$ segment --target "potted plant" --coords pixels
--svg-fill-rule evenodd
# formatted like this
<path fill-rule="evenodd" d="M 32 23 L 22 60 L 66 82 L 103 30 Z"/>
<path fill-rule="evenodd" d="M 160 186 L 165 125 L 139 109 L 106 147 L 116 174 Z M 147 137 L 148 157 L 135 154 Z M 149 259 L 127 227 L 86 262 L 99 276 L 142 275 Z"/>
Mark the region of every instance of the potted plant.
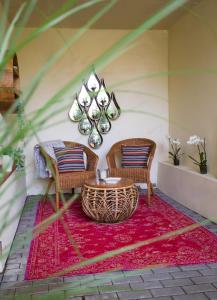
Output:
<path fill-rule="evenodd" d="M 21 148 L 14 148 L 11 146 L 5 146 L 7 147 L 2 147 L 0 153 L 2 157 L 2 167 L 5 172 L 9 172 L 12 170 L 13 166 L 14 162 L 15 164 L 17 169 L 23 169 L 24 165 L 24 156 L 23 152 Z"/>
<path fill-rule="evenodd" d="M 207 162 L 206 145 L 205 138 L 203 138 L 203 139 L 196 135 L 192 135 L 194 136 L 190 136 L 188 142 L 187 140 L 187 144 L 192 145 L 193 145 L 197 148 L 198 152 L 199 158 L 198 160 L 193 157 L 190 155 L 187 156 L 193 161 L 193 163 L 200 167 L 200 173 L 203 174 L 207 174 Z"/>
<path fill-rule="evenodd" d="M 16 166 L 16 167 L 18 170 L 22 170 L 24 167 L 24 154 L 22 149 L 18 147 L 19 148 L 14 149 L 13 152 L 13 156 L 14 162 Z"/>
<path fill-rule="evenodd" d="M 13 155 L 12 157 L 13 150 L 11 146 L 7 146 L 5 147 L 1 147 L 1 158 L 2 168 L 3 172 L 11 172 L 13 167 L 14 160 L 13 159 Z"/>
<path fill-rule="evenodd" d="M 180 161 L 180 157 L 185 153 L 181 153 L 181 148 L 182 148 L 180 140 L 178 138 L 174 138 L 170 137 L 169 138 L 168 137 L 170 146 L 169 153 L 169 157 L 173 159 L 173 164 L 175 165 L 179 165 Z"/>

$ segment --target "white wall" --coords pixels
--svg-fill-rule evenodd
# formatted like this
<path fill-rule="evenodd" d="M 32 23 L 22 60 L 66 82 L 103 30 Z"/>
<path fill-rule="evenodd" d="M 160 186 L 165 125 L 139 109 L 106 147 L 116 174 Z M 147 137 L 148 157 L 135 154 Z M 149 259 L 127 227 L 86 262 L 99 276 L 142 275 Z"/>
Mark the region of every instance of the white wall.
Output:
<path fill-rule="evenodd" d="M 202 0 L 198 6 L 194 8 L 193 14 L 188 13 L 177 22 L 169 31 L 169 69 L 171 72 L 169 79 L 169 104 L 170 126 L 170 134 L 175 137 L 180 137 L 184 143 L 190 135 L 197 134 L 202 137 L 206 137 L 208 154 L 208 172 L 217 177 L 217 86 L 216 82 L 217 78 L 216 74 L 217 64 L 217 41 L 216 37 L 217 21 L 216 15 L 217 7 L 217 0 Z M 184 159 L 182 163 L 198 170 L 189 159 Z M 191 147 L 185 145 L 185 153 L 192 152 Z"/>
<path fill-rule="evenodd" d="M 99 168 L 106 168 L 105 156 L 112 144 L 119 140 L 131 137 L 146 137 L 155 140 L 157 144 L 157 152 L 152 171 L 152 178 L 156 183 L 157 165 L 157 160 L 164 160 L 167 156 L 168 110 L 168 78 L 159 74 L 155 76 L 148 76 L 141 79 L 121 86 L 117 86 L 113 89 L 116 95 L 117 100 L 123 112 L 118 120 L 112 122 L 112 129 L 104 138 L 104 143 L 96 152 L 100 157 Z M 40 85 L 34 94 L 26 108 L 27 115 L 44 105 L 50 97 L 54 94 L 85 67 L 128 32 L 121 30 L 89 30 L 80 40 L 76 42 L 52 68 L 42 80 Z M 107 86 L 112 86 L 120 82 L 143 75 L 167 71 L 168 63 L 168 53 L 167 48 L 168 44 L 167 31 L 154 30 L 145 33 L 137 42 L 136 47 L 129 50 L 116 59 L 100 72 L 99 76 L 104 78 Z M 18 54 L 22 89 L 28 86 L 33 76 L 37 71 L 57 49 L 61 48 L 65 39 L 69 38 L 74 31 L 70 29 L 52 29 L 42 35 Z M 59 99 L 58 107 L 66 106 L 63 112 L 54 115 L 45 125 L 61 121 L 62 123 L 44 130 L 36 131 L 41 141 L 57 139 L 77 141 L 87 145 L 87 137 L 80 134 L 77 129 L 77 124 L 71 122 L 68 118 L 71 98 L 79 88 L 72 89 L 66 96 Z M 27 182 L 28 194 L 37 194 L 42 192 L 44 180 L 36 180 L 33 158 L 33 146 L 37 143 L 37 139 L 33 136 L 26 146 Z M 25 29 L 26 36 L 32 29 Z M 138 113 L 130 111 L 138 109 Z"/>
<path fill-rule="evenodd" d="M 8 256 L 10 251 L 11 246 L 17 229 L 22 211 L 26 198 L 25 176 L 26 175 L 19 171 L 14 171 L 4 183 L 0 185 L 0 195 L 1 193 L 0 202 L 0 227 L 6 224 L 6 227 L 1 228 L 0 239 L 0 255 L 0 272 L 3 272 L 4 267 Z"/>

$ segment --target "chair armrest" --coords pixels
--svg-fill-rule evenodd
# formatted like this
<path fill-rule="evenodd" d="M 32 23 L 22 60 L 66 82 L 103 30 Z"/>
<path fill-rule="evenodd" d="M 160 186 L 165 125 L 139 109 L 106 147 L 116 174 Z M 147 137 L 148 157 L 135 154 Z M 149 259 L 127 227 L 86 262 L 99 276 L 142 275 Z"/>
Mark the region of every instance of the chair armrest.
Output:
<path fill-rule="evenodd" d="M 148 171 L 152 170 L 151 169 L 152 162 L 154 157 L 156 146 L 154 146 L 151 151 L 149 157 L 147 164 Z"/>
<path fill-rule="evenodd" d="M 53 179 L 54 178 L 59 177 L 59 172 L 58 168 L 57 163 L 44 149 L 44 148 L 40 146 L 40 151 L 42 155 L 46 161 L 47 165 L 49 168 L 52 174 Z"/>
<path fill-rule="evenodd" d="M 92 171 L 96 172 L 97 166 L 97 165 L 99 158 L 95 153 L 91 151 L 92 152 L 88 152 L 87 157 L 87 171 Z"/>
<path fill-rule="evenodd" d="M 151 157 L 150 155 L 148 161 L 147 166 L 148 170 L 150 171 L 153 159 L 154 156 L 151 155 Z"/>
<path fill-rule="evenodd" d="M 111 150 L 107 153 L 106 157 L 108 168 L 109 170 L 113 168 L 116 168 L 115 155 L 114 151 L 112 150 L 114 149 L 109 149 Z"/>

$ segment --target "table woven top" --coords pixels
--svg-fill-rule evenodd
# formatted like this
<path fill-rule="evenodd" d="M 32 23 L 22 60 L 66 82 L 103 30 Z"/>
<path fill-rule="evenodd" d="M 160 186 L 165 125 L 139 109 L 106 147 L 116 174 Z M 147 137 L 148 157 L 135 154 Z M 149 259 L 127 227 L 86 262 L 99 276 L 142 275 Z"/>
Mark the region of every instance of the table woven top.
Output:
<path fill-rule="evenodd" d="M 108 189 L 115 188 L 113 189 L 120 188 L 125 188 L 133 186 L 134 184 L 133 180 L 126 178 L 121 178 L 115 183 L 109 183 L 105 181 L 101 181 L 97 179 L 91 179 L 86 181 L 84 185 L 86 187 L 100 189 Z"/>

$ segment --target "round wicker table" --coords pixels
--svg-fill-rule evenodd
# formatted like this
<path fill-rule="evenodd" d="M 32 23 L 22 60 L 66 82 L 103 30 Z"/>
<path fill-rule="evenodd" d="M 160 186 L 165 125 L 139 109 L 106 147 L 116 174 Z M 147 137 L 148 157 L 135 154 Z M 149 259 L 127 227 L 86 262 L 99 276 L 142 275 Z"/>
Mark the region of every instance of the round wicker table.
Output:
<path fill-rule="evenodd" d="M 134 183 L 131 179 L 127 179 L 121 178 L 118 182 L 114 183 L 110 183 L 98 181 L 93 179 L 86 181 L 83 187 L 82 192 L 82 206 L 84 213 L 92 219 L 97 221 L 101 223 L 115 223 L 120 222 L 130 217 L 134 212 L 137 206 L 138 198 L 138 190 Z"/>

